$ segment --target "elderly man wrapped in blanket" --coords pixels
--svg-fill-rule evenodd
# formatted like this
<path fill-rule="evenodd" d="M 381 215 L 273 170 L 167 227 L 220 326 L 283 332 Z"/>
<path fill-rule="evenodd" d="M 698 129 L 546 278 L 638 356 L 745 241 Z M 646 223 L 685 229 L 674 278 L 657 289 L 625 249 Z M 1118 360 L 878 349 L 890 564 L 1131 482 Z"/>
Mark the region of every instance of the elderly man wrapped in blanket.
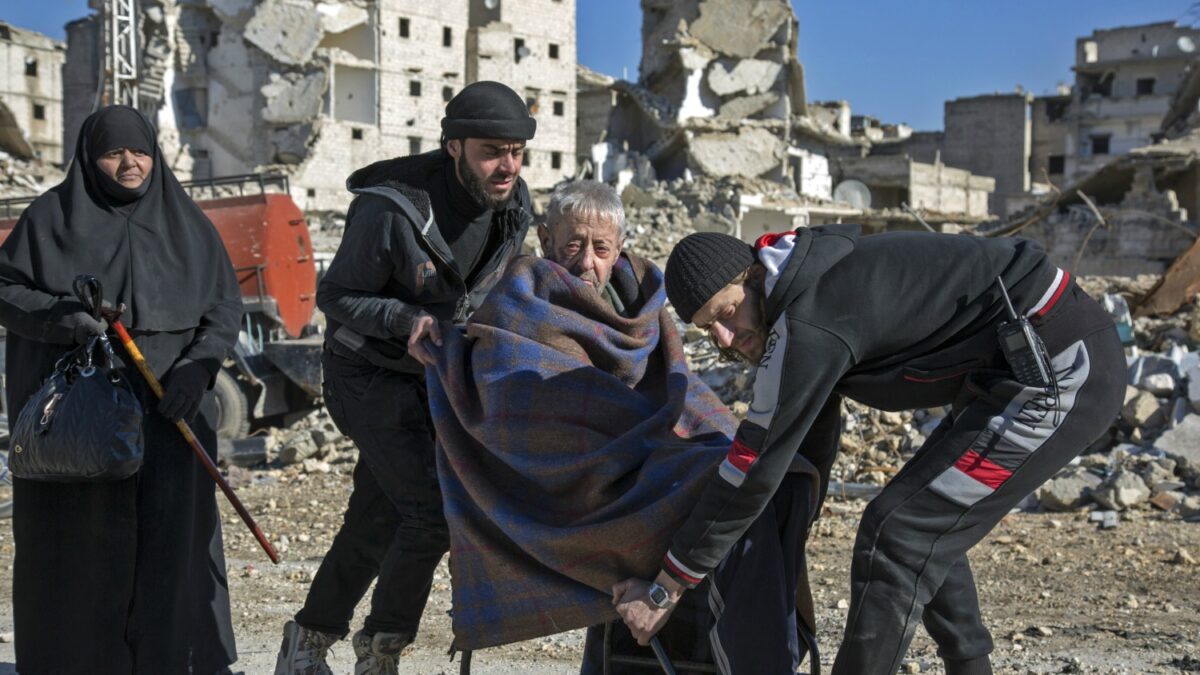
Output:
<path fill-rule="evenodd" d="M 666 310 L 663 275 L 652 263 L 623 252 L 624 216 L 619 196 L 605 184 L 580 180 L 556 191 L 539 234 L 546 259 L 517 258 L 463 331 L 443 327 L 440 346 L 424 345 L 435 363 L 429 368 L 429 400 L 437 437 L 437 463 L 451 539 L 454 648 L 471 650 L 554 634 L 616 619 L 613 584 L 657 571 L 667 543 L 715 471 L 739 458 L 727 455 L 737 422 L 713 392 L 689 371 L 674 320 Z M 803 546 L 818 504 L 815 471 L 799 458 L 784 487 L 707 583 L 707 592 L 695 593 L 693 612 L 682 606 L 662 638 L 673 658 L 714 661 L 724 673 L 794 673 L 812 643 L 811 599 L 804 576 Z M 599 672 L 599 632 L 590 630 L 583 672 Z"/>

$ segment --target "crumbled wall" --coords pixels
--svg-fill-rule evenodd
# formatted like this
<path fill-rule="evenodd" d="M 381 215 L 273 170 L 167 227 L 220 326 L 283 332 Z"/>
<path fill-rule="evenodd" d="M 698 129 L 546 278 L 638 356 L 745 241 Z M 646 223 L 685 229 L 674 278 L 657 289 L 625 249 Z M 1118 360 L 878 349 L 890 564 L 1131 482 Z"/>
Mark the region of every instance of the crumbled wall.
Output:
<path fill-rule="evenodd" d="M 165 155 L 182 179 L 265 171 L 283 171 L 291 174 L 293 195 L 303 207 L 322 211 L 343 209 L 351 198 L 343 183 L 351 171 L 376 160 L 436 149 L 445 103 L 472 80 L 469 72 L 503 81 L 534 102 L 540 126 L 524 176 L 534 187 L 549 187 L 575 168 L 575 52 L 573 0 L 540 0 L 505 3 L 491 20 L 512 22 L 518 27 L 505 33 L 497 54 L 510 64 L 509 70 L 487 70 L 493 62 L 470 50 L 472 0 L 445 0 L 436 4 L 411 0 L 141 0 L 142 75 L 140 107 L 157 118 Z M 98 82 L 70 89 L 68 137 L 93 107 Z M 101 21 L 94 17 L 79 23 L 71 38 L 82 46 L 99 43 Z M 82 82 L 94 68 L 94 49 L 84 49 L 68 65 L 68 72 Z M 532 54 L 514 64 L 514 43 L 523 39 Z"/>
<path fill-rule="evenodd" d="M 0 37 L 0 103 L 6 110 L 0 121 L 0 150 L 23 159 L 38 159 L 56 164 L 62 161 L 63 89 L 61 73 L 65 57 L 65 44 L 34 32 L 21 29 L 0 22 L 0 29 L 7 38 Z"/>

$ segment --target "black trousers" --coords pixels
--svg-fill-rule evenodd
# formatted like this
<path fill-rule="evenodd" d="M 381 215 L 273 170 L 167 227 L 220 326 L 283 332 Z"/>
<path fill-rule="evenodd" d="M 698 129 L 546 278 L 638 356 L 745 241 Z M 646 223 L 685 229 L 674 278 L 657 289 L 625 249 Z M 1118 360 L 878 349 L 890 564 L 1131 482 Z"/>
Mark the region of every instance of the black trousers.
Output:
<path fill-rule="evenodd" d="M 436 472 L 434 437 L 424 382 L 416 376 L 387 370 L 327 351 L 323 355 L 325 403 L 337 427 L 354 441 L 361 453 L 353 474 L 353 491 L 341 526 L 314 579 L 303 607 L 295 619 L 304 628 L 346 636 L 354 610 L 373 580 L 378 579 L 364 628 L 370 634 L 385 632 L 416 634 L 431 587 L 433 572 L 450 545 Z"/>
<path fill-rule="evenodd" d="M 1060 349 L 1051 360 L 1059 381 L 1058 391 L 1025 387 L 1003 372 L 969 376 L 952 413 L 864 512 L 855 544 L 851 570 L 851 601 L 844 638 L 832 671 L 836 675 L 891 675 L 897 672 L 919 620 L 923 622 L 948 666 L 985 663 L 994 645 L 980 618 L 976 589 L 965 554 L 1026 496 L 1107 431 L 1122 405 L 1126 378 L 1125 358 L 1115 330 L 1103 329 Z"/>

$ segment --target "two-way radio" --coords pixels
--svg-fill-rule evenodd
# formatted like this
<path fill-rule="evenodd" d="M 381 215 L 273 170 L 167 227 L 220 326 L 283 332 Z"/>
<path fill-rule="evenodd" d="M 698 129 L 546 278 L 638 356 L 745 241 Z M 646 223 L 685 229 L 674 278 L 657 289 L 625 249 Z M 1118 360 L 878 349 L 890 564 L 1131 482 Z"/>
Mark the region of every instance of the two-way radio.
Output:
<path fill-rule="evenodd" d="M 1027 318 L 1016 313 L 1001 278 L 997 277 L 996 281 L 1002 295 L 1010 320 L 999 325 L 997 330 L 1001 349 L 1017 381 L 1027 386 L 1045 389 L 1055 383 L 1044 344 Z"/>

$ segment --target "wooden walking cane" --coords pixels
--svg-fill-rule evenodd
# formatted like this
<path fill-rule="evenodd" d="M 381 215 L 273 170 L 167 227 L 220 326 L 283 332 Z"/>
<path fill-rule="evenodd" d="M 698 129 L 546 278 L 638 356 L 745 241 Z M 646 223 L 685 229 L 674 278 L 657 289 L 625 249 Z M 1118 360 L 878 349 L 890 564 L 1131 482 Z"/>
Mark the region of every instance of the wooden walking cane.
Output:
<path fill-rule="evenodd" d="M 236 495 L 232 488 L 221 475 L 216 465 L 199 442 L 187 422 L 181 419 L 174 423 L 188 443 L 196 457 L 227 498 L 273 563 L 277 565 L 280 561 L 280 556 Z M 126 351 L 158 399 L 163 397 L 164 391 L 160 383 L 146 363 L 145 359 L 124 326 L 114 317 L 110 323 L 118 335 Z"/>

